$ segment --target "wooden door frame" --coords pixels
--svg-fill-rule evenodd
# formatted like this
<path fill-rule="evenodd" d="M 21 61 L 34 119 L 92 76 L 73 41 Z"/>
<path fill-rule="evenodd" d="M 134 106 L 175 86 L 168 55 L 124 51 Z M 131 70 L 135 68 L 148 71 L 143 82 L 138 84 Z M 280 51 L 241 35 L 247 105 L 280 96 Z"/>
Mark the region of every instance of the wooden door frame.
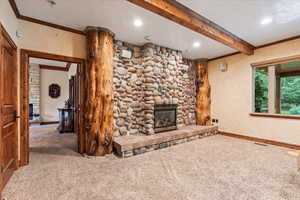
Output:
<path fill-rule="evenodd" d="M 85 92 L 84 85 L 85 81 L 85 69 L 86 63 L 85 59 L 73 57 L 64 56 L 53 54 L 36 51 L 21 49 L 20 54 L 20 70 L 21 68 L 20 75 L 20 139 L 19 137 L 20 143 L 20 154 L 19 167 L 24 166 L 29 164 L 29 107 L 28 109 L 29 101 L 29 58 L 32 57 L 36 58 L 53 60 L 79 64 L 80 70 L 80 76 L 82 77 L 80 83 L 81 92 L 80 97 L 80 102 L 82 102 L 79 109 L 80 115 L 80 124 L 81 124 L 78 137 L 78 153 L 85 153 L 85 137 L 83 129 L 84 125 L 84 121 L 83 117 L 84 111 L 84 107 L 83 103 L 85 99 L 83 98 L 87 95 L 82 94 Z"/>
<path fill-rule="evenodd" d="M 3 26 L 0 21 L 0 54 L 1 54 L 3 42 L 3 40 L 6 40 L 11 47 L 13 51 L 14 59 L 14 64 L 17 70 L 17 66 L 17 46 L 9 34 L 6 30 L 4 26 Z M 17 169 L 18 163 L 18 130 L 17 125 L 18 127 L 18 121 L 16 121 L 16 129 L 15 142 L 14 140 L 15 146 L 15 166 Z M 4 188 L 5 184 L 2 179 L 3 178 L 1 174 L 0 179 L 0 199 L 2 199 L 1 196 L 2 191 Z M 3 63 L 1 59 L 2 59 L 2 55 L 0 55 L 0 68 L 1 70 L 2 66 Z M 0 135 L 2 138 L 2 122 L 0 121 L 1 128 L 0 131 Z M 17 75 L 18 74 L 15 74 L 16 82 L 18 78 Z M 15 101 L 16 105 L 17 107 L 18 105 L 18 100 Z M 1 147 L 0 152 L 2 155 L 2 149 Z M 2 161 L 3 160 L 0 160 L 0 164 Z M 5 77 L 0 77 L 0 78 L 4 78 Z M 0 82 L 2 82 L 1 79 Z M 17 89 L 17 88 L 18 87 L 14 88 Z M 17 82 L 16 83 L 17 85 Z"/>

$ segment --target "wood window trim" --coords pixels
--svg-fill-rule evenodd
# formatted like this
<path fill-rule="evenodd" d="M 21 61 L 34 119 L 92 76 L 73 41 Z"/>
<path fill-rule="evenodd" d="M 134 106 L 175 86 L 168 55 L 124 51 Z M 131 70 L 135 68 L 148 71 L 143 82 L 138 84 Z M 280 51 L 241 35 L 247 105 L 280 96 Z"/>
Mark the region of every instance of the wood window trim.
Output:
<path fill-rule="evenodd" d="M 80 73 L 82 76 L 80 90 L 83 92 L 85 92 L 84 84 L 85 80 L 84 76 L 85 72 L 86 60 L 84 59 L 73 57 L 64 56 L 53 54 L 35 51 L 22 49 L 20 51 L 20 110 L 20 140 L 20 154 L 19 167 L 27 165 L 29 162 L 29 107 L 28 109 L 29 101 L 29 58 L 32 57 L 51 60 L 66 62 L 75 63 L 80 65 Z M 81 113 L 80 122 L 83 125 L 79 131 L 81 133 L 78 137 L 78 153 L 85 153 L 85 147 L 86 149 L 85 142 L 85 135 L 83 134 L 84 124 L 83 114 L 85 109 L 84 105 L 80 105 L 79 112 Z M 81 95 L 81 102 L 84 102 L 85 95 Z"/>
<path fill-rule="evenodd" d="M 287 77 L 296 76 L 300 76 L 300 71 L 291 71 L 289 72 L 282 72 L 279 74 L 281 78 L 282 77 Z"/>
<path fill-rule="evenodd" d="M 290 62 L 300 60 L 300 55 L 294 55 L 292 56 L 285 57 L 279 58 L 271 59 L 263 61 L 256 62 L 251 64 L 252 67 L 265 67 L 271 65 L 281 64 L 286 62 Z"/>
<path fill-rule="evenodd" d="M 297 55 L 289 56 L 280 58 L 270 59 L 269 60 L 256 62 L 251 64 L 251 66 L 253 69 L 262 67 L 266 67 L 284 63 L 289 62 L 300 60 L 300 56 L 299 54 Z M 300 119 L 300 115 L 291 115 L 279 114 L 261 113 L 252 112 L 249 116 L 260 117 L 278 118 L 287 119 Z M 296 72 L 282 72 L 281 74 L 282 76 L 280 77 L 298 76 L 300 72 L 298 71 L 294 71 Z M 255 83 L 254 78 L 252 76 L 253 84 Z M 253 103 L 255 100 L 255 94 L 253 97 Z M 254 85 L 253 90 L 255 90 L 255 86 Z"/>
<path fill-rule="evenodd" d="M 297 115 L 292 115 L 276 114 L 260 113 L 251 113 L 248 115 L 255 117 L 259 117 L 274 118 L 290 119 L 295 119 L 300 120 L 300 114 L 299 116 Z"/>

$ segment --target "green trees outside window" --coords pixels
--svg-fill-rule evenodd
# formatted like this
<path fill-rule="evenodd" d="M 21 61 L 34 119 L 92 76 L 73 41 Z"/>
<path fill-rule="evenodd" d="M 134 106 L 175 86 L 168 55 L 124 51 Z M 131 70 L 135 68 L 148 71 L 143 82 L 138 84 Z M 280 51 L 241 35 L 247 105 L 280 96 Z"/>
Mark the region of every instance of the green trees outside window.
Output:
<path fill-rule="evenodd" d="M 255 71 L 255 112 L 262 113 L 268 113 L 268 71 L 267 67 L 264 67 L 260 68 L 256 68 Z"/>
<path fill-rule="evenodd" d="M 296 61 L 288 63 L 280 64 L 276 65 L 275 71 L 270 70 L 271 66 L 267 67 L 258 67 L 254 68 L 255 94 L 255 100 L 254 111 L 258 113 L 270 113 L 270 109 L 269 105 L 275 105 L 275 113 L 271 113 L 272 114 L 300 115 L 300 61 Z M 269 99 L 270 97 L 269 92 L 272 91 L 276 93 L 274 99 Z M 273 81 L 273 85 L 271 84 L 270 81 Z"/>
<path fill-rule="evenodd" d="M 281 93 L 280 97 L 281 103 L 281 110 L 280 114 L 285 114 L 300 115 L 300 76 L 292 76 L 290 77 L 285 77 L 281 78 L 281 87 L 280 89 Z"/>

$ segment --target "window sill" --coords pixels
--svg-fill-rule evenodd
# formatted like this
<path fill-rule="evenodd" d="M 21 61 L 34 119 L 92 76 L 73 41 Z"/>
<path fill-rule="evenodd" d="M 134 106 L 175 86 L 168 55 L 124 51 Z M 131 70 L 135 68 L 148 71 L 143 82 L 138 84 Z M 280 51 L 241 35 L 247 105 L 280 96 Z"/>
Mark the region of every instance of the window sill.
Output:
<path fill-rule="evenodd" d="M 300 115 L 292 115 L 276 114 L 260 113 L 250 113 L 250 116 L 261 117 L 277 118 L 292 119 L 299 119 L 300 121 Z"/>

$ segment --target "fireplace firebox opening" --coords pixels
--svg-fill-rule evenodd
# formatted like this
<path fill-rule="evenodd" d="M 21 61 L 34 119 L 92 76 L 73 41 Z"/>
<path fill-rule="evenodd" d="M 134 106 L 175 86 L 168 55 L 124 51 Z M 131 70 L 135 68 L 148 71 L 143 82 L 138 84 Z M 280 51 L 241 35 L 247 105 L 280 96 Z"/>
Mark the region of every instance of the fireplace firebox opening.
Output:
<path fill-rule="evenodd" d="M 177 123 L 176 125 L 177 117 L 177 105 L 175 104 L 156 104 L 154 107 L 154 129 L 155 133 L 166 131 L 175 130 L 177 129 Z"/>

